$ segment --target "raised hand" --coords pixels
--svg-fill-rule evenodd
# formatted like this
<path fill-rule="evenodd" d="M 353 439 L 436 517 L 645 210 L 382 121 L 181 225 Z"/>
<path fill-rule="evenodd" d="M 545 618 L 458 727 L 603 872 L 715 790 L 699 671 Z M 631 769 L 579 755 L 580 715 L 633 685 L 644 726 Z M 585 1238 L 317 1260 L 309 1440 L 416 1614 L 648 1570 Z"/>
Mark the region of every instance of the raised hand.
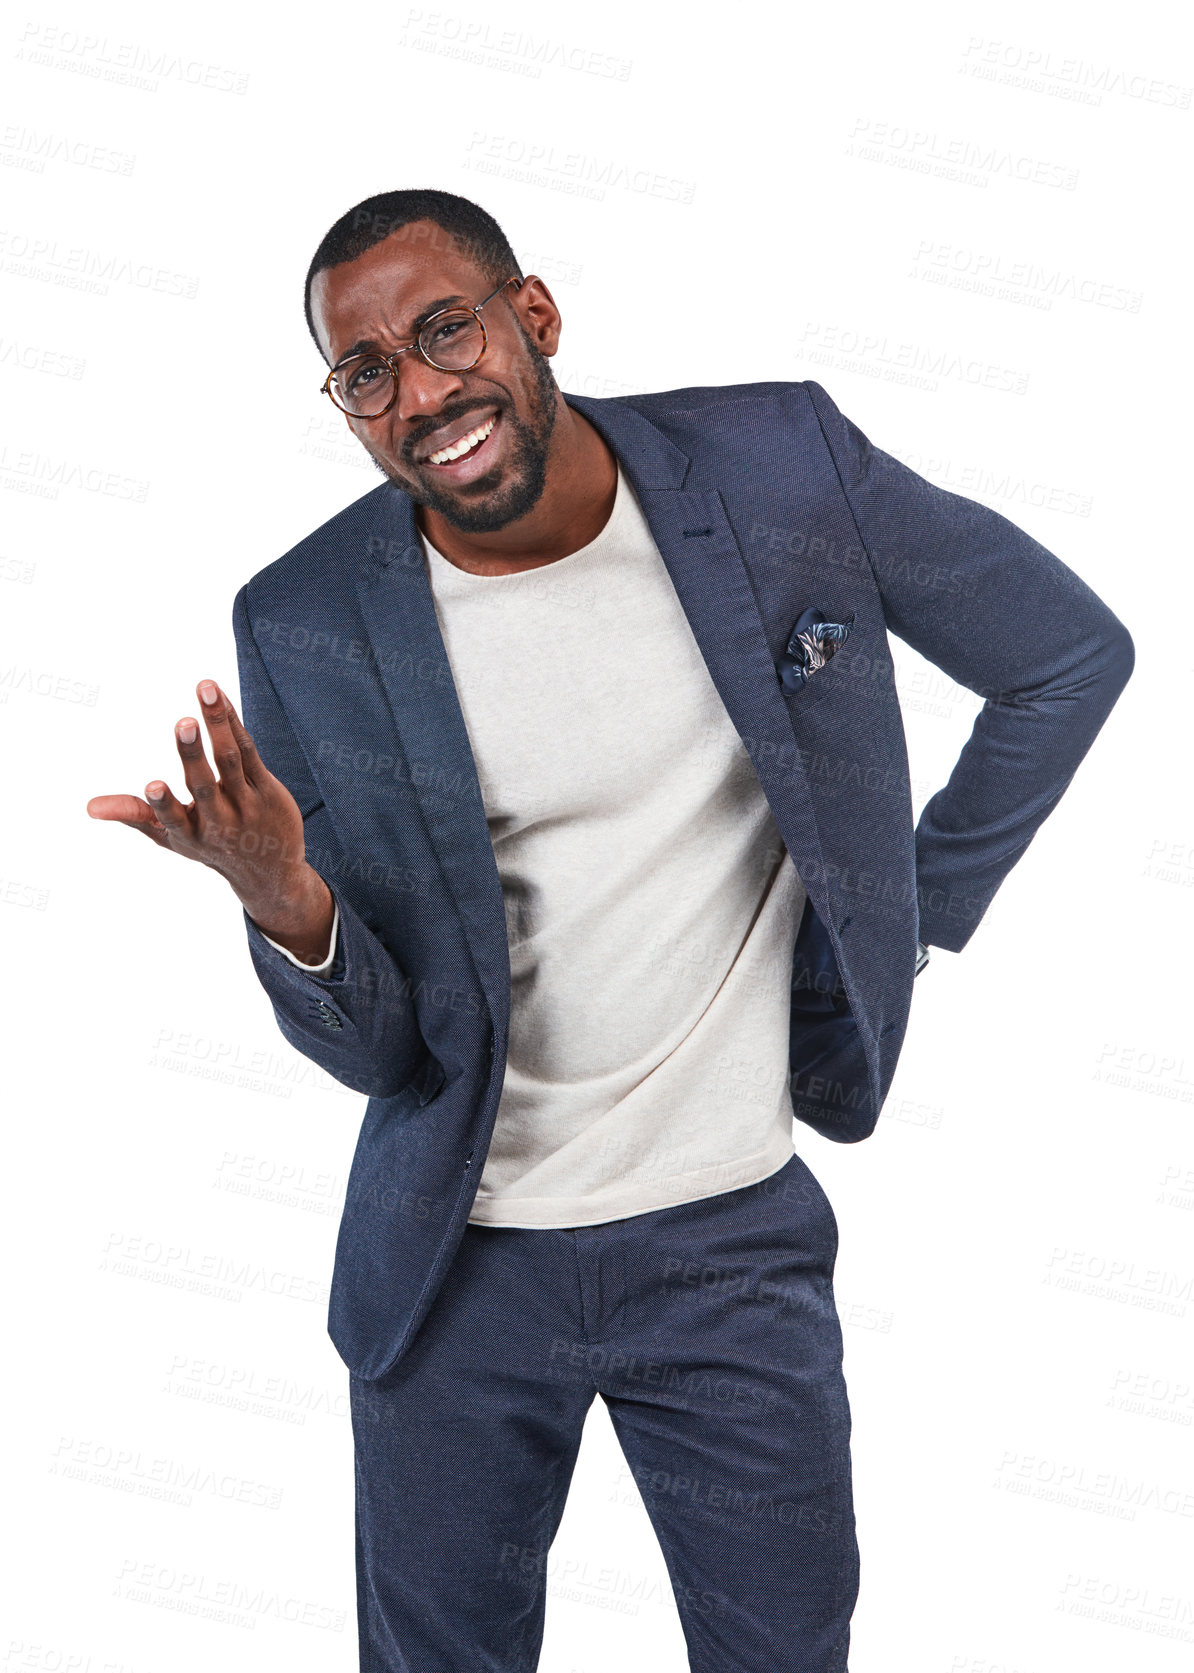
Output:
<path fill-rule="evenodd" d="M 302 815 L 291 793 L 265 766 L 229 699 L 213 681 L 203 680 L 196 687 L 216 769 L 209 765 L 197 721 L 189 716 L 176 723 L 175 738 L 190 802 L 182 804 L 162 779 L 147 783 L 144 800 L 128 793 L 93 797 L 86 806 L 92 818 L 122 823 L 145 834 L 159 846 L 209 866 L 226 878 L 248 914 L 264 933 L 310 963 L 321 963 L 327 952 L 333 917 L 333 900 L 325 882 L 306 861 Z"/>

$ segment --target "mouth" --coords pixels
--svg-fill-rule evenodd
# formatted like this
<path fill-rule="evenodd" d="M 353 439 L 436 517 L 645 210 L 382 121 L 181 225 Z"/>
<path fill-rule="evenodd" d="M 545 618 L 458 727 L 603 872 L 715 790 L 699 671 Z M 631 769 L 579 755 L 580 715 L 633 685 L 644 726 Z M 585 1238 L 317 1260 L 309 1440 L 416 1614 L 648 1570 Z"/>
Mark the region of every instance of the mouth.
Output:
<path fill-rule="evenodd" d="M 471 422 L 467 418 L 447 427 L 448 437 L 432 451 L 424 453 L 418 461 L 419 467 L 456 484 L 468 482 L 489 468 L 497 448 L 494 438 L 496 430 L 499 440 L 501 432 L 501 414 L 492 412 L 479 422 Z"/>

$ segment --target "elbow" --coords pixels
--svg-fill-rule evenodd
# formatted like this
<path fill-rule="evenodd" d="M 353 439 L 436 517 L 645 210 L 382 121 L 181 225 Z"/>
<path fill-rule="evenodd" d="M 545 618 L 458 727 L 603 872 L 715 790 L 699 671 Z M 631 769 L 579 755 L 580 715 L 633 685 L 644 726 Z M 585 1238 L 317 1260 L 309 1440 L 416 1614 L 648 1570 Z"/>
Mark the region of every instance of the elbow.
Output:
<path fill-rule="evenodd" d="M 1134 642 L 1126 626 L 1116 618 L 1112 618 L 1112 624 L 1102 640 L 1099 657 L 1099 680 L 1110 699 L 1110 703 L 1114 703 L 1126 685 L 1133 671 L 1135 659 Z"/>
<path fill-rule="evenodd" d="M 444 1085 L 445 1077 L 438 1064 L 433 1064 L 434 1074 L 425 1070 L 415 1075 L 396 1074 L 392 1068 L 339 1068 L 330 1072 L 343 1085 L 369 1099 L 389 1100 L 402 1096 L 409 1096 L 422 1106 L 429 1102 Z"/>
<path fill-rule="evenodd" d="M 352 1063 L 340 1066 L 331 1071 L 343 1084 L 371 1099 L 389 1100 L 409 1093 L 422 1105 L 429 1101 L 444 1084 L 445 1074 L 437 1059 L 419 1041 L 418 1051 L 408 1045 L 402 1051 L 378 1047 L 366 1057 L 356 1057 Z"/>
<path fill-rule="evenodd" d="M 1112 617 L 1112 625 L 1104 638 L 1102 650 L 1102 662 L 1107 680 L 1121 692 L 1135 667 L 1135 645 L 1129 632 L 1119 617 Z"/>
<path fill-rule="evenodd" d="M 389 1099 L 409 1086 L 414 1070 L 408 1065 L 408 1053 L 397 1056 L 386 1052 L 366 1049 L 358 1037 L 352 1036 L 339 1048 L 330 1048 L 325 1035 L 316 1036 L 311 1028 L 298 1025 L 292 1018 L 274 1007 L 280 1031 L 288 1043 L 339 1084 L 363 1097 Z"/>
<path fill-rule="evenodd" d="M 406 1089 L 409 1083 L 389 1072 L 372 1068 L 362 1069 L 355 1067 L 338 1067 L 329 1071 L 335 1079 L 347 1088 L 369 1099 L 391 1099 Z"/>
<path fill-rule="evenodd" d="M 1125 686 L 1134 669 L 1135 655 L 1134 643 L 1128 629 L 1121 623 L 1117 623 L 1117 632 L 1113 640 L 1111 654 L 1112 664 L 1121 689 Z"/>

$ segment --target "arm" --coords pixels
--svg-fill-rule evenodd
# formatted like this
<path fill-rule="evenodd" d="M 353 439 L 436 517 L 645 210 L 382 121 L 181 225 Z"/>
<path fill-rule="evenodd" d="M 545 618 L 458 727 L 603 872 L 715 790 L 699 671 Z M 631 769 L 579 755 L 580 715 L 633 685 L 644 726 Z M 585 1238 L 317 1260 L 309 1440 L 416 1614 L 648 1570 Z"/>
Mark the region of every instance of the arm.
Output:
<path fill-rule="evenodd" d="M 317 820 L 323 847 L 335 852 L 339 844 L 248 630 L 247 617 L 239 644 L 249 705 L 262 732 L 264 755 L 215 681 L 203 680 L 197 687 L 216 770 L 207 759 L 197 720 L 187 716 L 175 725 L 175 740 L 191 802 L 183 804 L 160 778 L 145 785 L 145 799 L 128 794 L 93 796 L 86 805 L 90 817 L 138 829 L 158 847 L 206 865 L 227 881 L 242 904 L 254 964 L 269 994 L 284 1037 L 342 1083 L 369 1095 L 392 1096 L 424 1074 L 421 1096 L 438 1068 L 422 1041 L 408 987 L 394 959 L 340 893 L 306 859 L 306 820 Z M 286 779 L 271 772 L 266 757 L 280 768 Z M 238 597 L 238 630 L 244 601 Z"/>
<path fill-rule="evenodd" d="M 975 502 L 936 487 L 870 443 L 814 381 L 805 383 L 876 581 L 889 629 L 960 684 L 986 699 L 946 785 L 928 801 L 916 828 L 916 869 L 921 941 L 957 952 L 964 948 L 1003 880 L 1059 800 L 1133 671 L 1134 647 L 1126 627 L 1073 571 L 1005 517 Z"/>
<path fill-rule="evenodd" d="M 311 955 L 292 938 L 265 934 L 272 926 L 258 913 L 244 915 L 253 965 L 271 1000 L 280 1029 L 289 1042 L 341 1082 L 372 1096 L 391 1096 L 411 1082 L 428 1061 L 412 1002 L 405 997 L 409 986 L 394 957 L 353 908 L 336 885 L 321 878 L 332 899 L 331 935 L 326 928 Z M 321 849 L 338 848 L 316 783 L 275 690 L 249 624 L 245 586 L 235 597 L 233 619 L 245 719 L 263 762 L 291 794 L 302 816 L 305 831 L 318 824 Z M 330 944 L 330 951 L 322 966 L 312 964 Z"/>

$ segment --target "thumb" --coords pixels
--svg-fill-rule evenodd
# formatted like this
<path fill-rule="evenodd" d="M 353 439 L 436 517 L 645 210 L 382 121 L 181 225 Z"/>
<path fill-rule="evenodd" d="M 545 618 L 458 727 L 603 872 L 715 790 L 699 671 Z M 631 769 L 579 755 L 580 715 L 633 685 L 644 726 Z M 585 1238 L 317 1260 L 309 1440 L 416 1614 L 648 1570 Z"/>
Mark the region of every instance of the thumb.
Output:
<path fill-rule="evenodd" d="M 90 818 L 108 822 L 118 822 L 139 830 L 161 845 L 167 845 L 168 832 L 158 819 L 148 802 L 129 793 L 93 797 L 87 803 L 86 810 Z"/>

